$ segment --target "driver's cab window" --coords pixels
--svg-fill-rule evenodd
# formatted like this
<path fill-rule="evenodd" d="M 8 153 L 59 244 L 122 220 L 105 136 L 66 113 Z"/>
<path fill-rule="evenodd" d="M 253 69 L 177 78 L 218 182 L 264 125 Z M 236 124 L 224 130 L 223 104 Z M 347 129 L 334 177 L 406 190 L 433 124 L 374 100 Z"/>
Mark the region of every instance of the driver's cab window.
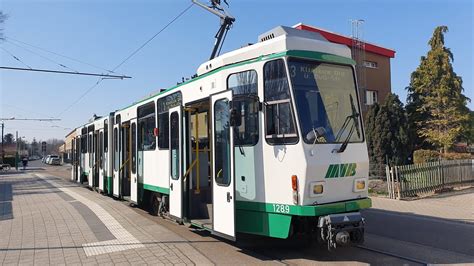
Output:
<path fill-rule="evenodd" d="M 265 120 L 266 124 L 265 129 L 265 137 L 268 143 L 273 144 L 287 144 L 296 143 L 298 139 L 292 105 L 291 101 L 289 85 L 284 60 L 280 59 L 276 60 L 270 61 L 264 65 L 264 90 L 265 112 Z"/>
<path fill-rule="evenodd" d="M 256 70 L 250 70 L 229 75 L 227 82 L 228 89 L 233 90 L 233 95 L 232 108 L 236 109 L 241 117 L 241 124 L 235 127 L 234 136 L 234 144 L 240 146 L 252 146 L 257 144 L 259 137 L 259 103 L 257 95 L 258 82 Z"/>

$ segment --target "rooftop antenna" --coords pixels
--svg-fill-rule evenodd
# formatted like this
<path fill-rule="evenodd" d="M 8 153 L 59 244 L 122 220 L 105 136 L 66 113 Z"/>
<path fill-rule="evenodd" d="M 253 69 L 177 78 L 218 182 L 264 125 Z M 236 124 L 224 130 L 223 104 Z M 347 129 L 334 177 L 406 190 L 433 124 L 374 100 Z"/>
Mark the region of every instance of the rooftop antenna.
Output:
<path fill-rule="evenodd" d="M 215 41 L 213 49 L 209 60 L 211 60 L 219 54 L 228 31 L 232 25 L 235 20 L 235 18 L 230 15 L 221 5 L 221 0 L 210 0 L 211 4 L 212 5 L 208 6 L 196 0 L 192 0 L 193 3 L 201 7 L 215 15 L 220 18 L 220 27 L 215 36 Z M 226 5 L 229 6 L 226 0 L 223 0 Z"/>

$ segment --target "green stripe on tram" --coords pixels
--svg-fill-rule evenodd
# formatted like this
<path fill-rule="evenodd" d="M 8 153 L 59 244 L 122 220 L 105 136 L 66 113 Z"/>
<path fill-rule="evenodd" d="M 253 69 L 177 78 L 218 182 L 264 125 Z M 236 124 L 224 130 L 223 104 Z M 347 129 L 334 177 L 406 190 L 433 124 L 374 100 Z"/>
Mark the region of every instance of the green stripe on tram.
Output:
<path fill-rule="evenodd" d="M 169 188 L 165 188 L 157 186 L 155 186 L 147 184 L 143 184 L 143 189 L 152 191 L 157 192 L 164 194 L 165 194 L 169 195 L 170 191 L 169 193 Z"/>
<path fill-rule="evenodd" d="M 363 199 L 354 200 L 332 203 L 318 205 L 306 206 L 292 205 L 272 203 L 268 203 L 245 201 L 235 201 L 236 209 L 248 210 L 262 212 L 267 212 L 283 214 L 287 215 L 308 216 L 318 216 L 330 214 L 335 213 L 339 213 L 353 211 L 371 207 L 371 201 L 368 197 Z"/>

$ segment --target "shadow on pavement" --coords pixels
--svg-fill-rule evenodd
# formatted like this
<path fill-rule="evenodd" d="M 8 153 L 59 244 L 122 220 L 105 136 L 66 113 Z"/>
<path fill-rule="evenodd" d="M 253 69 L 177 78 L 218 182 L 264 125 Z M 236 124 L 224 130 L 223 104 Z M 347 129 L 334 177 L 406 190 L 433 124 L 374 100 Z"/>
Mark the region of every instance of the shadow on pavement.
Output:
<path fill-rule="evenodd" d="M 12 203 L 13 199 L 12 190 L 12 184 L 8 183 L 0 183 L 0 221 L 5 220 L 13 219 L 13 214 Z"/>
<path fill-rule="evenodd" d="M 474 247 L 473 243 L 474 235 L 474 223 L 470 223 L 460 220 L 453 220 L 429 216 L 420 215 L 412 213 L 405 213 L 376 209 L 366 209 L 361 212 L 366 220 L 366 232 L 372 234 L 394 239 L 418 244 L 464 254 L 468 256 L 474 256 Z"/>

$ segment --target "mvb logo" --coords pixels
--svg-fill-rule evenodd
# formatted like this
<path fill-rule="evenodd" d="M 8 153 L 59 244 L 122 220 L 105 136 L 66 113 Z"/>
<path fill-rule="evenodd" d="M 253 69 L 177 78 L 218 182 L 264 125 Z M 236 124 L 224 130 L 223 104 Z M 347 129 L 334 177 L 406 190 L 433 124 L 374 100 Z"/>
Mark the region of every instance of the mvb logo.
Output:
<path fill-rule="evenodd" d="M 355 163 L 349 163 L 347 164 L 331 164 L 328 168 L 325 178 L 335 178 L 340 177 L 353 176 L 356 174 L 356 170 L 357 164 Z"/>

